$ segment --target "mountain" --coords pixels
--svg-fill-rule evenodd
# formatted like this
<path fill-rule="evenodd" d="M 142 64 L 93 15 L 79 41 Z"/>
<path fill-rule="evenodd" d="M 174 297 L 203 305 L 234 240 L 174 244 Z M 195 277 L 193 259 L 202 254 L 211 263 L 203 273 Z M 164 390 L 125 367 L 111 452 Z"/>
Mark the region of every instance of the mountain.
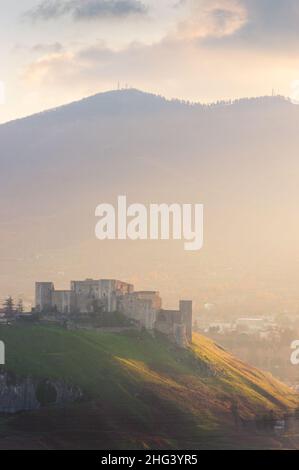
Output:
<path fill-rule="evenodd" d="M 33 282 L 38 279 L 55 281 L 57 287 L 66 288 L 70 279 L 94 278 L 120 278 L 133 282 L 140 288 L 160 290 L 167 306 L 175 306 L 179 297 L 194 298 L 200 311 L 205 303 L 214 304 L 215 313 L 249 314 L 297 312 L 299 302 L 299 272 L 297 267 L 299 227 L 297 221 L 299 189 L 298 132 L 299 108 L 281 97 L 265 97 L 207 106 L 172 101 L 136 90 L 121 90 L 97 95 L 72 104 L 0 126 L 0 222 L 1 246 L 0 296 L 22 294 L 27 302 L 33 299 Z M 102 202 L 116 203 L 117 195 L 127 195 L 128 203 L 172 203 L 197 202 L 205 205 L 204 248 L 199 252 L 185 253 L 182 241 L 99 242 L 95 237 L 95 207 Z"/>
<path fill-rule="evenodd" d="M 298 445 L 295 440 L 277 437 L 266 423 L 298 408 L 298 395 L 270 376 L 241 362 L 210 340 L 195 333 L 192 346 L 187 350 L 178 349 L 161 336 L 153 337 L 147 333 L 134 331 L 115 333 L 75 330 L 71 331 L 56 327 L 36 326 L 0 326 L 0 337 L 6 344 L 7 359 L 5 368 L 14 378 L 15 384 L 22 379 L 62 380 L 81 389 L 84 395 L 81 401 L 65 407 L 45 406 L 39 410 L 0 418 L 0 448 L 68 449 L 83 448 L 106 449 L 205 449 L 228 448 L 277 448 L 279 444 L 290 448 Z M 3 391 L 0 381 L 0 396 Z"/>

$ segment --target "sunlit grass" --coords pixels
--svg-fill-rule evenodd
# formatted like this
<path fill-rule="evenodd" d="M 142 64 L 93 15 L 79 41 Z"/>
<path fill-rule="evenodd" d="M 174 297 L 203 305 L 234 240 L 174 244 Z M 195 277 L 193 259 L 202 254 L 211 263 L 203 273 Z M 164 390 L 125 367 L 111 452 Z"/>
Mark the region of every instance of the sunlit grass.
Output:
<path fill-rule="evenodd" d="M 237 404 L 238 412 L 243 419 L 253 419 L 272 411 L 280 413 L 298 406 L 298 399 L 296 394 L 270 376 L 243 363 L 205 337 L 195 334 L 192 346 L 187 350 L 181 350 L 158 334 L 155 338 L 145 332 L 129 331 L 119 334 L 90 331 L 71 331 L 56 327 L 37 326 L 15 327 L 0 326 L 0 338 L 5 341 L 7 360 L 6 368 L 20 376 L 44 377 L 63 380 L 80 386 L 85 393 L 86 400 L 101 403 L 101 419 L 109 429 L 118 430 L 124 428 L 140 429 L 140 433 L 160 436 L 163 442 L 176 442 L 184 436 L 193 442 L 208 435 L 221 436 L 221 429 L 232 425 L 231 407 L 233 403 Z M 146 438 L 143 443 L 145 449 L 147 445 Z M 159 421 L 159 430 L 155 429 Z"/>

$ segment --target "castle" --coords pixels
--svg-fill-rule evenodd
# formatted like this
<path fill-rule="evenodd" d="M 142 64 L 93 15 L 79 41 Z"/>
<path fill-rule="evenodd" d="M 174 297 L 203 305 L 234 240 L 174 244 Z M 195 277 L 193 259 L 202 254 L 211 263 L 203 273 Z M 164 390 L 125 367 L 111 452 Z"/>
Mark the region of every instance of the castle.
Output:
<path fill-rule="evenodd" d="M 46 314 L 51 312 L 63 318 L 74 314 L 87 315 L 98 311 L 113 312 L 118 311 L 141 327 L 151 331 L 158 331 L 166 335 L 173 341 L 181 346 L 185 346 L 192 341 L 192 301 L 180 300 L 179 310 L 164 310 L 159 292 L 155 291 L 135 291 L 133 285 L 118 280 L 104 279 L 99 280 L 88 279 L 81 281 L 71 281 L 70 290 L 55 290 L 53 282 L 37 282 L 35 288 L 35 308 L 37 312 Z"/>

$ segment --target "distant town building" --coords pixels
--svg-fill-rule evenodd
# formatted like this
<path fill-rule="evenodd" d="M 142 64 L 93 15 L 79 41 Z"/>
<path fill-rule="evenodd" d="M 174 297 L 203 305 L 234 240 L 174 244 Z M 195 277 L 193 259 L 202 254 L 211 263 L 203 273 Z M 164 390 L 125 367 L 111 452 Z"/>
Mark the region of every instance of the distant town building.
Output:
<path fill-rule="evenodd" d="M 246 317 L 245 318 L 241 318 L 237 319 L 236 323 L 236 327 L 238 331 L 251 331 L 255 330 L 256 331 L 261 329 L 264 325 L 264 318 Z"/>

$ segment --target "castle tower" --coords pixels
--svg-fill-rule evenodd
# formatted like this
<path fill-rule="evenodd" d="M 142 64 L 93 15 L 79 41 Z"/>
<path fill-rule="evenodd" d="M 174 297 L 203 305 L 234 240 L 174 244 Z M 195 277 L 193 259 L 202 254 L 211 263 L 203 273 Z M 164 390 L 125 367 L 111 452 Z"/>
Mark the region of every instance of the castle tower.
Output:
<path fill-rule="evenodd" d="M 51 282 L 36 282 L 35 287 L 35 306 L 37 311 L 41 312 L 49 310 L 51 310 L 52 306 L 52 300 L 54 288 L 54 284 Z"/>
<path fill-rule="evenodd" d="M 183 323 L 185 324 L 186 330 L 186 335 L 187 339 L 191 344 L 192 340 L 192 301 L 186 300 L 181 300 L 179 306 L 182 317 Z"/>

